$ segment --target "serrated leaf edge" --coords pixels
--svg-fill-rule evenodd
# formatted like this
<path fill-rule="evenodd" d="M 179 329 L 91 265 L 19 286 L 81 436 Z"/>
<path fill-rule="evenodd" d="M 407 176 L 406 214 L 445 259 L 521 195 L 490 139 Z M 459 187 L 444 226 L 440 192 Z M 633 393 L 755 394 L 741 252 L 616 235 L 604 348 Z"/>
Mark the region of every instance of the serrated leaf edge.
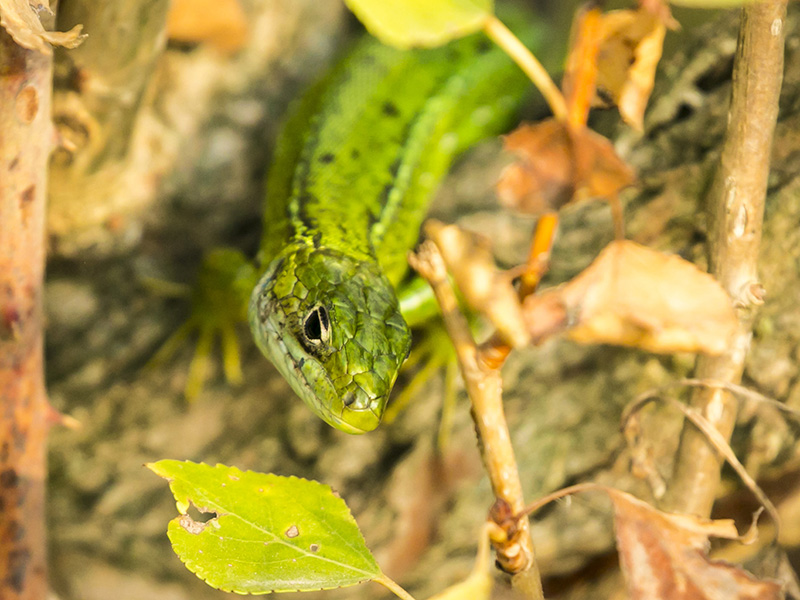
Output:
<path fill-rule="evenodd" d="M 244 471 L 234 466 L 230 466 L 219 463 L 213 466 L 203 462 L 196 462 L 188 460 L 163 459 L 154 463 L 145 463 L 146 467 L 167 481 L 171 492 L 176 501 L 177 509 L 181 516 L 186 515 L 189 507 L 193 505 L 202 512 L 215 513 L 218 521 L 223 515 L 238 518 L 248 525 L 270 537 L 275 538 L 276 542 L 290 547 L 301 552 L 305 555 L 316 560 L 322 560 L 339 566 L 343 566 L 355 573 L 363 573 L 366 577 L 347 585 L 313 588 L 293 589 L 274 589 L 255 592 L 244 592 L 213 585 L 209 580 L 197 571 L 197 561 L 178 552 L 168 529 L 167 534 L 174 552 L 189 571 L 213 589 L 245 595 L 262 595 L 274 593 L 329 590 L 355 586 L 379 578 L 383 574 L 378 566 L 377 573 L 373 574 L 340 562 L 311 553 L 286 542 L 277 535 L 265 530 L 259 526 L 238 516 L 227 513 L 220 513 L 212 509 L 201 509 L 187 493 L 185 500 L 179 499 L 174 487 L 176 480 L 175 475 L 168 475 L 165 470 L 161 467 L 161 463 L 181 464 L 188 464 L 206 467 L 210 469 L 222 468 L 235 470 L 241 474 L 268 475 L 260 472 L 250 470 Z M 331 486 L 320 482 L 292 475 L 288 476 L 269 474 L 281 479 L 300 481 L 314 484 L 327 488 L 333 496 L 342 501 L 349 516 L 355 522 L 352 512 L 347 504 Z M 374 561 L 372 553 L 366 545 L 366 541 L 356 523 L 356 528 L 363 544 Z M 176 517 L 169 522 L 182 528 L 179 522 L 180 517 Z"/>
<path fill-rule="evenodd" d="M 235 593 L 241 595 L 265 595 L 275 593 L 298 592 L 306 592 L 321 591 L 337 589 L 342 589 L 362 584 L 382 576 L 382 572 L 375 576 L 359 580 L 350 584 L 337 586 L 296 589 L 274 589 L 252 592 L 245 592 L 231 588 L 213 585 L 207 578 L 200 574 L 196 568 L 196 563 L 191 558 L 185 557 L 176 551 L 174 552 L 188 570 L 211 588 L 230 593 Z M 174 549 L 174 545 L 170 537 L 170 542 Z M 177 517 L 170 522 L 178 521 Z"/>

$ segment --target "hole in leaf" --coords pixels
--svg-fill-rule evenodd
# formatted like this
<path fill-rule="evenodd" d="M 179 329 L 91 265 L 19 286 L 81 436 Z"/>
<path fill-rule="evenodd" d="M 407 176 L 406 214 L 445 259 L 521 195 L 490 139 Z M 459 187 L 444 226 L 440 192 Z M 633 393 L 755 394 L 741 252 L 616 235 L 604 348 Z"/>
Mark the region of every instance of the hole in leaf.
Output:
<path fill-rule="evenodd" d="M 197 507 L 193 504 L 190 503 L 185 516 L 187 516 L 196 522 L 204 524 L 218 516 L 215 512 L 208 509 Z"/>
<path fill-rule="evenodd" d="M 186 513 L 180 516 L 178 522 L 181 527 L 189 533 L 196 535 L 201 534 L 208 524 L 219 526 L 216 521 L 217 514 L 212 511 L 195 507 L 193 504 L 190 504 Z"/>

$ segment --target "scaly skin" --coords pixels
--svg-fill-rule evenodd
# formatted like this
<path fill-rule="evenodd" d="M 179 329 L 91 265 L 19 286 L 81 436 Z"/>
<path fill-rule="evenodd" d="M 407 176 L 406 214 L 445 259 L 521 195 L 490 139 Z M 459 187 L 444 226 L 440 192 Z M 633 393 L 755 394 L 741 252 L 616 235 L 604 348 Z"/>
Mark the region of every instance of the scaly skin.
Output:
<path fill-rule="evenodd" d="M 406 253 L 414 244 L 430 198 L 456 155 L 480 139 L 501 132 L 509 123 L 530 84 L 511 60 L 479 34 L 439 49 L 401 52 L 366 38 L 332 74 L 308 93 L 288 122 L 279 142 L 269 180 L 260 263 L 268 265 L 250 299 L 249 324 L 259 347 L 313 411 L 332 426 L 350 433 L 364 433 L 378 426 L 400 366 L 408 354 L 411 336 L 399 310 L 395 287 L 406 272 Z"/>

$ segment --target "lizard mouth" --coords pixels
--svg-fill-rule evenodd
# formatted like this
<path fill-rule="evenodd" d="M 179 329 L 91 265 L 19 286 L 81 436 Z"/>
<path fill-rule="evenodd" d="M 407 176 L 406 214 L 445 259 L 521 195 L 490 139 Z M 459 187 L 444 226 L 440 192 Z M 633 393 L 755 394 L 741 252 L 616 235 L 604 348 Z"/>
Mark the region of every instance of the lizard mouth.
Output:
<path fill-rule="evenodd" d="M 351 434 L 364 434 L 376 428 L 380 422 L 380 418 L 369 408 L 358 410 L 347 406 L 344 398 L 341 398 L 332 380 L 322 365 L 313 357 L 308 354 L 300 343 L 292 336 L 283 332 L 281 326 L 268 317 L 257 322 L 262 335 L 256 336 L 256 342 L 262 352 L 275 366 L 293 390 L 309 407 L 319 417 L 333 427 Z M 352 415 L 361 413 L 366 426 L 360 427 L 344 419 L 345 411 Z"/>

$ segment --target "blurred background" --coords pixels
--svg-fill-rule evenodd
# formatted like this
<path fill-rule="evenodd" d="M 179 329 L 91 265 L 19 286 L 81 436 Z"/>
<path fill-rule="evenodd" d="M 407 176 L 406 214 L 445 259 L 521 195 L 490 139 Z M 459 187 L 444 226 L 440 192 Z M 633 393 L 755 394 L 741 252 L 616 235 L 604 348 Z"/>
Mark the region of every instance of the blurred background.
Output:
<path fill-rule="evenodd" d="M 189 574 L 172 551 L 166 536 L 166 523 L 178 513 L 166 485 L 142 464 L 167 457 L 317 479 L 334 487 L 346 499 L 384 570 L 421 599 L 443 588 L 471 569 L 479 528 L 492 501 L 462 390 L 447 448 L 436 450 L 443 377 L 437 375 L 398 420 L 364 436 L 350 436 L 322 424 L 297 398 L 241 330 L 245 383 L 235 388 L 224 381 L 218 362 L 202 394 L 190 405 L 182 395 L 193 350 L 190 342 L 165 365 L 145 367 L 160 346 L 188 318 L 188 303 L 153 289 L 152 279 L 190 285 L 205 251 L 216 246 L 235 246 L 254 256 L 259 242 L 265 172 L 285 108 L 364 32 L 339 0 L 61 0 L 58 30 L 82 23 L 89 37 L 77 50 L 57 50 L 53 116 L 63 143 L 51 160 L 47 285 L 47 376 L 52 405 L 81 422 L 80 429 L 54 428 L 50 437 L 49 536 L 53 593 L 61 600 L 218 599 L 225 597 Z M 738 11 L 675 11 L 684 29 L 670 34 L 643 136 L 625 129 L 610 111 L 595 114 L 594 125 L 617 140 L 618 151 L 637 169 L 640 183 L 623 198 L 630 238 L 704 264 L 705 225 L 701 202 L 724 130 Z M 648 496 L 648 485 L 629 474 L 630 459 L 619 431 L 620 410 L 637 394 L 690 374 L 694 356 L 657 356 L 630 349 L 588 347 L 558 339 L 512 356 L 504 371 L 506 408 L 528 501 L 571 483 L 594 480 Z M 770 295 L 757 324 L 755 345 L 746 372 L 747 385 L 800 408 L 798 282 L 800 196 L 795 192 L 800 148 L 796 111 L 800 104 L 797 37 L 789 34 L 786 82 L 765 231 L 764 282 Z M 622 597 L 609 506 L 603 498 L 587 496 L 546 508 L 534 518 L 534 539 L 549 598 Z M 492 187 L 506 159 L 497 139 L 479 145 L 458 162 L 439 194 L 432 214 L 448 222 L 458 222 L 491 238 L 499 261 L 508 267 L 525 259 L 533 221 L 497 207 Z M 736 452 L 788 515 L 784 534 L 797 567 L 800 541 L 797 427 L 775 414 L 747 410 L 736 433 Z M 614 235 L 607 205 L 587 204 L 566 210 L 547 282 L 553 285 L 578 273 Z M 575 4 L 539 1 L 534 8 L 548 24 L 551 40 L 544 61 L 559 74 Z M 647 409 L 646 434 L 665 475 L 682 420 L 666 409 Z M 755 504 L 731 474 L 726 479 L 725 515 L 747 522 Z M 384 589 L 369 583 L 361 587 L 303 596 L 307 598 L 386 598 Z M 755 570 L 772 568 L 756 546 L 751 553 Z M 542 117 L 542 103 L 533 100 L 525 116 Z M 502 580 L 495 597 L 512 597 Z M 797 32 L 794 13 L 786 26 Z"/>

